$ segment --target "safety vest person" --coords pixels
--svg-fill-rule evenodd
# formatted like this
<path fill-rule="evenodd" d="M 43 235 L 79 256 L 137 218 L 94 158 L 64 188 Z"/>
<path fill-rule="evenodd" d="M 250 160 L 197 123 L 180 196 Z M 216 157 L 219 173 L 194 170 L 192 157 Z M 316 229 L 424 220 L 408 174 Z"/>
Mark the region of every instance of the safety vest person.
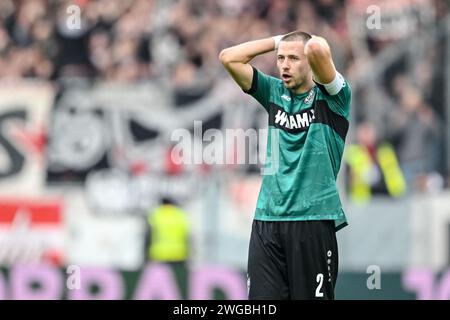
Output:
<path fill-rule="evenodd" d="M 155 209 L 148 217 L 148 221 L 150 228 L 150 244 L 148 250 L 149 258 L 154 261 L 163 262 L 181 262 L 186 261 L 188 257 L 189 248 L 189 225 L 186 212 L 181 209 L 168 199 L 163 199 L 163 204 Z"/>
<path fill-rule="evenodd" d="M 376 152 L 375 159 L 372 159 L 369 151 L 365 146 L 358 144 L 352 144 L 348 147 L 345 158 L 350 167 L 352 174 L 350 184 L 350 192 L 352 199 L 360 203 L 366 202 L 370 200 L 372 194 L 370 181 L 368 181 L 372 170 L 375 165 L 375 160 L 378 164 L 388 192 L 393 197 L 398 198 L 405 194 L 406 190 L 406 184 L 405 179 L 399 165 L 394 149 L 389 143 L 384 143 L 376 147 Z"/>

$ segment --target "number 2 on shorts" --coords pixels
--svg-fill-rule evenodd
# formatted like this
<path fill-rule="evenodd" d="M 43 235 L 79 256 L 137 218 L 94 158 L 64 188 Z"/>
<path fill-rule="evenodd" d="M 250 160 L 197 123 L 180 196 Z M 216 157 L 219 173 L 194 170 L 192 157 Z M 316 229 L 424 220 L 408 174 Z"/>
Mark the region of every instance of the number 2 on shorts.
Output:
<path fill-rule="evenodd" d="M 318 284 L 315 293 L 315 297 L 323 297 L 323 292 L 321 292 L 324 277 L 322 273 L 318 273 L 316 277 L 316 280 Z"/>

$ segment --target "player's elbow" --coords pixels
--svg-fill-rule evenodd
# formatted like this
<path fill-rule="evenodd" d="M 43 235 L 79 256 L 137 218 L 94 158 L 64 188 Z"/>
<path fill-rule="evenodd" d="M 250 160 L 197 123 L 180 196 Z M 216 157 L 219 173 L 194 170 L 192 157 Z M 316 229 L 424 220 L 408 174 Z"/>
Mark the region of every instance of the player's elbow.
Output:
<path fill-rule="evenodd" d="M 219 55 L 219 59 L 224 66 L 230 64 L 232 62 L 231 55 L 228 48 L 222 50 Z"/>
<path fill-rule="evenodd" d="M 331 57 L 330 56 L 330 51 L 328 46 L 325 40 L 320 40 L 316 38 L 311 38 L 306 44 L 304 50 L 306 56 L 307 56 L 309 60 L 320 60 Z"/>

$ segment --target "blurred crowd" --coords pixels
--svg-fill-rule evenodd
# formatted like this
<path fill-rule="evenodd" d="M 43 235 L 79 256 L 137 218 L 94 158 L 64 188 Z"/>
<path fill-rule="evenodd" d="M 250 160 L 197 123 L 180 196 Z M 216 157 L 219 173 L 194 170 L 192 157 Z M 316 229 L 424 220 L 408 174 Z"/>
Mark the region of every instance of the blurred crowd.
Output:
<path fill-rule="evenodd" d="M 316 33 L 333 32 L 332 38 L 345 45 L 346 34 L 344 14 L 345 8 L 340 1 L 318 1 L 254 0 L 248 1 L 226 0 L 183 0 L 179 1 L 133 0 L 80 0 L 76 1 L 44 0 L 5 0 L 0 2 L 0 77 L 5 78 L 32 78 L 55 79 L 67 76 L 80 76 L 108 80 L 129 82 L 170 76 L 171 80 L 184 85 L 207 76 L 214 76 L 218 69 L 217 56 L 222 48 L 240 42 L 275 34 L 281 34 L 299 28 L 312 31 Z M 76 4 L 80 9 L 81 24 L 79 29 L 72 29 L 67 25 L 72 13 L 68 8 Z"/>
<path fill-rule="evenodd" d="M 375 36 L 369 32 L 361 32 L 361 25 L 355 25 L 359 18 L 366 27 L 368 5 L 377 1 L 323 0 L 293 1 L 289 0 L 112 0 L 1 0 L 0 5 L 0 78 L 10 80 L 33 78 L 55 81 L 65 78 L 75 77 L 116 82 L 159 81 L 170 84 L 174 89 L 177 104 L 187 102 L 207 92 L 215 82 L 226 77 L 217 57 L 221 49 L 245 41 L 285 33 L 298 29 L 323 36 L 330 42 L 337 67 L 350 81 L 354 88 L 353 114 L 356 125 L 350 137 L 357 143 L 375 144 L 387 141 L 393 145 L 407 181 L 415 190 L 428 191 L 448 186 L 446 148 L 444 120 L 445 112 L 445 35 L 436 31 L 432 42 L 427 32 L 434 32 L 448 15 L 448 7 L 444 0 L 398 1 L 392 10 L 387 7 L 381 14 L 400 12 L 400 16 L 423 17 L 428 15 L 431 19 L 414 24 L 417 28 L 409 33 L 395 32 L 396 37 L 391 35 Z M 274 56 L 267 55 L 256 58 L 255 65 L 266 72 L 276 75 Z M 80 7 L 80 28 L 71 29 L 67 22 L 73 11 L 68 11 L 70 4 Z M 418 41 L 410 51 L 401 52 L 405 38 Z M 377 68 L 383 71 L 371 77 Z M 386 16 L 381 16 L 381 22 L 386 23 Z M 386 61 L 379 58 L 384 53 Z M 423 29 L 418 25 L 423 22 Z"/>

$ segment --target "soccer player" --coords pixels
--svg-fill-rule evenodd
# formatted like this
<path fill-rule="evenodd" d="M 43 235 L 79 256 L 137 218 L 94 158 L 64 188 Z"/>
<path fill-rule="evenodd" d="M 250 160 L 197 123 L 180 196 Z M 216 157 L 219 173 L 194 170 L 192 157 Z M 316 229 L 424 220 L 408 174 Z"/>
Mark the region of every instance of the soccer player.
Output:
<path fill-rule="evenodd" d="M 248 273 L 249 299 L 333 299 L 338 269 L 338 251 L 336 231 L 347 224 L 336 185 L 336 178 L 339 170 L 349 124 L 348 120 L 351 95 L 351 89 L 341 74 L 336 71 L 329 46 L 324 38 L 297 31 L 287 34 L 244 43 L 222 50 L 219 57 L 225 68 L 244 92 L 254 97 L 268 112 L 269 130 L 266 162 L 274 161 L 269 155 L 276 149 L 279 153 L 277 169 L 273 174 L 264 175 L 253 221 L 249 248 Z M 253 57 L 275 50 L 280 79 L 265 74 L 249 64 Z M 277 142 L 271 140 L 272 132 L 278 134 Z M 272 168 L 274 164 L 265 163 Z"/>

